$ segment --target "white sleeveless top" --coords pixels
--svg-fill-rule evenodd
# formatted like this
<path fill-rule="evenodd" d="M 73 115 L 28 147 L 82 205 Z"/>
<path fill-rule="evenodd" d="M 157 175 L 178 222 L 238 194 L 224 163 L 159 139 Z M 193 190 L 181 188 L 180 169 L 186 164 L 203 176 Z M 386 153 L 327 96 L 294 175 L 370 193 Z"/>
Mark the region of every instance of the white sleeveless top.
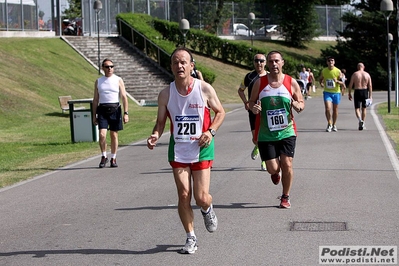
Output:
<path fill-rule="evenodd" d="M 105 77 L 107 76 L 100 77 L 97 81 L 97 85 L 99 96 L 99 102 L 100 104 L 111 103 L 119 103 L 119 82 L 121 78 L 114 74 L 110 77 Z"/>

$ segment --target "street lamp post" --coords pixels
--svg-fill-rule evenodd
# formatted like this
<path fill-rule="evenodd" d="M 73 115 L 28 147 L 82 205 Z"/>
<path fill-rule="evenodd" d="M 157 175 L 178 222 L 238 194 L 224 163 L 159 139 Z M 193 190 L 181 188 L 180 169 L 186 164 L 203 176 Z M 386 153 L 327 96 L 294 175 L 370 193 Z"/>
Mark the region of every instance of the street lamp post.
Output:
<path fill-rule="evenodd" d="M 100 50 L 100 32 L 99 25 L 100 27 L 99 20 L 99 13 L 101 12 L 102 8 L 102 3 L 100 0 L 96 0 L 94 3 L 93 7 L 96 13 L 97 29 L 98 47 L 98 74 L 101 75 Z"/>
<path fill-rule="evenodd" d="M 252 29 L 253 23 L 255 19 L 255 14 L 251 12 L 251 13 L 248 14 L 248 18 L 251 26 L 250 28 L 250 32 L 249 33 L 251 37 L 251 44 L 253 47 L 253 31 Z"/>
<path fill-rule="evenodd" d="M 185 48 L 186 44 L 186 35 L 187 33 L 190 29 L 189 21 L 186 19 L 181 19 L 180 23 L 179 24 L 179 28 L 183 36 L 184 46 Z"/>
<path fill-rule="evenodd" d="M 391 62 L 390 63 L 391 55 L 391 51 L 390 47 L 391 43 L 393 40 L 393 35 L 390 33 L 388 33 L 387 38 L 388 39 L 387 43 L 388 49 L 387 47 L 388 61 L 388 79 L 389 83 L 388 90 L 388 113 L 392 112 L 391 111 L 391 96 L 390 98 L 392 87 L 392 79 Z"/>
<path fill-rule="evenodd" d="M 385 19 L 386 17 L 387 37 L 387 51 L 388 71 L 388 113 L 392 112 L 391 111 L 390 100 L 391 87 L 392 85 L 391 78 L 391 73 L 390 52 L 390 43 L 393 39 L 392 34 L 389 33 L 389 18 L 393 10 L 393 4 L 392 0 L 382 0 L 380 4 L 380 9 L 384 14 Z"/>
<path fill-rule="evenodd" d="M 399 72 L 399 68 L 398 63 L 399 65 L 398 59 L 399 41 L 395 50 L 395 91 L 395 107 L 399 107 L 399 86 L 398 82 Z M 397 29 L 397 37 L 399 40 L 399 1 L 396 1 L 396 11 Z"/>

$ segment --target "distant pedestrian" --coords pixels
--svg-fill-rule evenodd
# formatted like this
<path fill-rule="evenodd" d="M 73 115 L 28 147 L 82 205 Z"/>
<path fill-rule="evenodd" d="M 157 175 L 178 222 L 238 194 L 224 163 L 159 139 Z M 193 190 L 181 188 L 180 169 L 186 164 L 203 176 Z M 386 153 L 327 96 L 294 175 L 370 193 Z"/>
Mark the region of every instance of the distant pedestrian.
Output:
<path fill-rule="evenodd" d="M 255 124 L 256 116 L 249 108 L 249 100 L 251 96 L 252 88 L 254 83 L 258 78 L 267 74 L 267 72 L 265 69 L 266 62 L 266 58 L 264 54 L 255 54 L 253 63 L 254 65 L 254 70 L 246 74 L 243 81 L 242 81 L 238 90 L 239 95 L 244 104 L 245 109 L 248 110 L 249 120 L 250 127 L 252 135 L 252 141 L 255 145 L 251 153 L 251 159 L 256 160 L 259 156 L 259 150 L 256 142 L 254 137 L 255 129 Z M 261 170 L 266 171 L 266 163 L 263 161 L 261 161 Z M 244 92 L 247 87 L 248 89 L 248 100 L 246 97 Z"/>
<path fill-rule="evenodd" d="M 311 98 L 312 89 L 314 88 L 315 84 L 315 78 L 313 73 L 309 67 L 307 70 L 307 71 L 309 74 L 307 86 L 307 94 L 308 98 Z"/>
<path fill-rule="evenodd" d="M 284 60 L 280 52 L 276 51 L 271 51 L 267 56 L 267 65 L 270 72 L 266 75 L 261 77 L 254 83 L 250 101 L 250 108 L 257 116 L 255 134 L 262 160 L 266 161 L 267 166 L 267 170 L 271 175 L 272 182 L 276 185 L 282 180 L 282 195 L 280 199 L 280 208 L 291 208 L 290 193 L 294 175 L 293 172 L 293 159 L 295 152 L 297 133 L 292 109 L 299 113 L 303 110 L 305 106 L 300 87 L 296 80 L 282 71 Z"/>
<path fill-rule="evenodd" d="M 106 139 L 107 131 L 110 130 L 111 146 L 111 156 L 110 167 L 118 167 L 116 160 L 118 145 L 118 131 L 123 130 L 122 117 L 122 111 L 120 103 L 121 98 L 124 110 L 123 115 L 123 123 L 127 123 L 129 121 L 128 110 L 128 101 L 123 80 L 118 76 L 114 74 L 114 63 L 109 59 L 104 59 L 102 63 L 102 68 L 105 74 L 105 75 L 95 81 L 93 103 L 93 123 L 99 127 L 99 144 L 102 156 L 100 161 L 99 168 L 105 167 L 108 161 L 107 152 L 107 146 Z"/>
<path fill-rule="evenodd" d="M 309 95 L 307 89 L 309 78 L 309 72 L 307 72 L 306 67 L 302 67 L 302 71 L 299 73 L 300 81 L 301 79 L 304 85 L 304 87 L 306 91 L 305 99 L 310 98 L 308 97 Z"/>
<path fill-rule="evenodd" d="M 346 79 L 347 81 L 346 74 L 346 69 L 341 69 L 341 73 L 340 82 L 341 80 L 343 84 L 341 86 L 341 92 L 342 96 L 344 96 L 346 88 Z"/>
<path fill-rule="evenodd" d="M 351 90 L 354 86 L 354 98 L 353 96 L 355 110 L 355 114 L 359 121 L 358 125 L 358 129 L 361 130 L 365 129 L 366 110 L 367 104 L 366 106 L 366 101 L 368 98 L 371 103 L 372 99 L 372 81 L 370 75 L 365 70 L 364 72 L 365 67 L 363 63 L 358 63 L 357 67 L 358 71 L 357 71 L 352 74 L 348 88 L 348 97 L 351 102 L 352 99 Z M 362 106 L 362 110 L 360 115 L 360 105 Z"/>
<path fill-rule="evenodd" d="M 341 99 L 341 85 L 343 85 L 342 81 L 340 81 L 341 73 L 340 69 L 335 66 L 335 59 L 331 56 L 327 58 L 327 67 L 323 69 L 319 78 L 320 85 L 324 88 L 323 95 L 324 102 L 325 108 L 325 114 L 328 124 L 325 132 L 338 131 L 336 124 L 338 116 L 338 107 L 340 103 Z"/>

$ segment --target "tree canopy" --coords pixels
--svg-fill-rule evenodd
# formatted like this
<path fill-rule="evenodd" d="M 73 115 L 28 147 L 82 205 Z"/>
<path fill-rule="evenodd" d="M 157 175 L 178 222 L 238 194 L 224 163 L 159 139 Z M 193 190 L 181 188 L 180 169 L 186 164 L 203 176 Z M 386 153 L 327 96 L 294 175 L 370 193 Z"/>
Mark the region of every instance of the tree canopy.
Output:
<path fill-rule="evenodd" d="M 356 69 L 357 63 L 363 62 L 371 76 L 373 80 L 373 87 L 378 88 L 387 88 L 388 84 L 387 67 L 388 69 L 387 56 L 387 36 L 386 21 L 383 15 L 379 10 L 380 4 L 380 0 L 371 0 L 367 1 L 363 1 L 351 5 L 356 9 L 351 13 L 346 13 L 343 17 L 343 21 L 348 23 L 346 27 L 342 32 L 338 32 L 338 41 L 337 45 L 329 49 L 322 51 L 322 57 L 333 55 L 336 59 L 336 63 L 337 67 L 346 69 L 348 73 L 353 73 Z M 394 16 L 391 16 L 389 23 L 390 32 L 393 33 L 394 40 L 391 46 L 391 58 L 397 44 L 397 24 Z"/>
<path fill-rule="evenodd" d="M 69 8 L 64 10 L 64 17 L 69 18 L 73 18 L 82 17 L 81 4 L 81 0 L 68 0 L 69 6 Z"/>

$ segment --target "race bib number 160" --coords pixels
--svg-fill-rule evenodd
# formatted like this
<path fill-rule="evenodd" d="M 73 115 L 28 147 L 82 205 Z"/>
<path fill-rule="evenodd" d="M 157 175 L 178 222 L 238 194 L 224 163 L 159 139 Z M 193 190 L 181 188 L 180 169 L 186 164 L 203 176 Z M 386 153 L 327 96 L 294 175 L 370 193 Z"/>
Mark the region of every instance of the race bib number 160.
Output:
<path fill-rule="evenodd" d="M 283 108 L 275 110 L 267 110 L 267 120 L 268 126 L 270 131 L 274 131 L 281 130 L 287 127 L 288 123 L 287 119 L 286 110 Z"/>

